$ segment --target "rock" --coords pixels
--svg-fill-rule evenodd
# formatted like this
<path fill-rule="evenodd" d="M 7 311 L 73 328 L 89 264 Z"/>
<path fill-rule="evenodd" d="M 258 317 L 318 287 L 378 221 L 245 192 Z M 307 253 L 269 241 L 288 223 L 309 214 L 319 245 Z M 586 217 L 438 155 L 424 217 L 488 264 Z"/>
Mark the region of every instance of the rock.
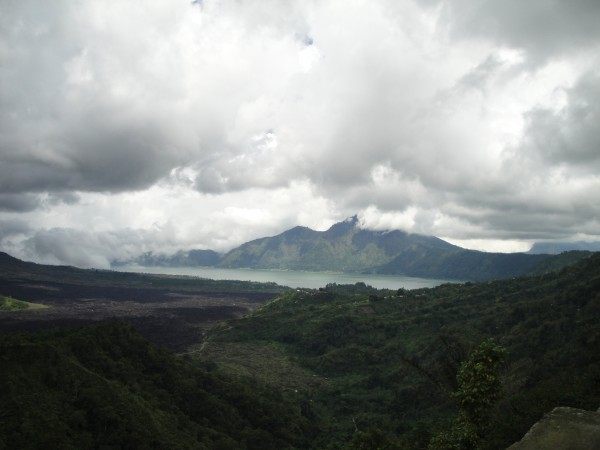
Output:
<path fill-rule="evenodd" d="M 520 441 L 510 446 L 509 450 L 551 449 L 556 450 L 600 450 L 600 412 L 596 412 L 567 407 L 557 407 L 547 414 L 530 429 Z"/>

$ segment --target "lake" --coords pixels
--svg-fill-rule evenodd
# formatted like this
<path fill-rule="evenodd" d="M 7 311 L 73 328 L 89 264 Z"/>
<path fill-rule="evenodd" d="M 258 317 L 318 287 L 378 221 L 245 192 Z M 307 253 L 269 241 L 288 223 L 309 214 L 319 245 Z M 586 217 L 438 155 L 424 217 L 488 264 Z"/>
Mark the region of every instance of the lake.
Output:
<path fill-rule="evenodd" d="M 274 282 L 278 284 L 295 288 L 315 288 L 324 287 L 327 283 L 348 284 L 353 284 L 357 282 L 363 282 L 376 288 L 398 289 L 400 288 L 411 289 L 432 287 L 452 281 L 436 279 L 429 279 L 391 275 L 340 273 L 319 272 L 284 270 L 236 269 L 209 267 L 149 267 L 132 265 L 117 268 L 121 271 L 145 273 L 194 276 L 222 280 L 236 280 L 266 282 Z"/>

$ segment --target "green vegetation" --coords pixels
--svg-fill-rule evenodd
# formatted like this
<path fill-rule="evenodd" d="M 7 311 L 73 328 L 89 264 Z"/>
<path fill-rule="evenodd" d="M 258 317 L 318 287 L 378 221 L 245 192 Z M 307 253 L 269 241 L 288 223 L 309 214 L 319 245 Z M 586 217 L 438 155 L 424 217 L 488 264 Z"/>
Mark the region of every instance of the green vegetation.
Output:
<path fill-rule="evenodd" d="M 306 446 L 312 431 L 311 421 L 277 392 L 240 379 L 234 380 L 209 365 L 195 365 L 150 345 L 127 325 L 114 324 L 71 331 L 24 336 L 20 335 L 0 335 L 0 448 L 38 448 L 71 449 L 93 448 L 218 449 L 280 449 Z"/>
<path fill-rule="evenodd" d="M 28 310 L 43 309 L 48 307 L 46 305 L 28 302 L 23 301 L 12 298 L 13 297 L 0 296 L 0 311 L 15 311 Z"/>
<path fill-rule="evenodd" d="M 200 352 L 203 358 L 219 365 L 228 374 L 241 378 L 251 377 L 266 385 L 274 387 L 284 392 L 294 392 L 298 390 L 313 390 L 321 387 L 328 382 L 322 377 L 317 376 L 313 373 L 299 366 L 286 354 L 281 345 L 271 342 L 232 343 L 228 342 L 212 342 L 193 347 L 189 353 L 192 357 Z"/>
<path fill-rule="evenodd" d="M 537 450 L 542 449 L 565 450 L 569 449 L 596 450 L 600 447 L 600 411 L 589 411 L 567 407 L 556 407 L 533 426 L 520 441 L 510 446 L 508 450 Z"/>
<path fill-rule="evenodd" d="M 117 324 L 33 335 L 0 335 L 0 448 L 286 448 L 423 449 L 428 448 L 499 449 L 518 441 L 534 422 L 558 405 L 594 410 L 600 405 L 600 255 L 595 254 L 558 273 L 483 283 L 447 284 L 432 289 L 404 290 L 377 290 L 360 283 L 353 286 L 331 285 L 318 290 L 284 290 L 278 298 L 246 317 L 220 324 L 211 331 L 206 340 L 179 357 L 152 346 L 129 327 Z"/>
<path fill-rule="evenodd" d="M 489 339 L 482 342 L 479 347 L 474 350 L 466 361 L 461 364 L 457 376 L 458 388 L 454 395 L 458 402 L 459 412 L 450 430 L 439 434 L 432 439 L 429 446 L 429 450 L 448 450 L 475 449 L 480 447 L 490 432 L 491 419 L 490 415 L 494 406 L 501 396 L 501 380 L 499 374 L 499 366 L 506 356 L 506 351 Z"/>
<path fill-rule="evenodd" d="M 426 448 L 434 435 L 453 429 L 454 417 L 471 417 L 462 423 L 470 426 L 477 439 L 481 436 L 480 448 L 503 448 L 520 439 L 527 429 L 546 412 L 559 405 L 595 410 L 600 403 L 600 280 L 600 255 L 594 255 L 556 274 L 483 283 L 447 284 L 431 289 L 388 291 L 376 291 L 360 285 L 353 287 L 331 286 L 318 291 L 287 292 L 250 316 L 232 321 L 212 331 L 201 357 L 226 367 L 227 357 L 214 358 L 210 348 L 272 345 L 284 353 L 286 360 L 326 381 L 317 387 L 298 384 L 298 394 L 318 418 L 322 430 L 312 443 L 317 448 L 352 446 L 364 448 L 383 442 L 391 448 Z M 466 394 L 476 386 L 477 377 L 468 382 L 466 373 L 477 364 L 478 353 L 470 351 L 489 338 L 506 349 L 506 361 L 500 365 L 499 353 L 493 357 L 489 374 L 500 368 L 501 391 L 495 379 L 486 389 L 492 394 L 482 405 L 468 404 Z M 470 411 L 486 411 L 486 423 L 475 424 Z M 239 367 L 244 365 L 242 353 L 232 362 Z M 247 374 L 252 372 L 252 364 L 245 364 Z"/>

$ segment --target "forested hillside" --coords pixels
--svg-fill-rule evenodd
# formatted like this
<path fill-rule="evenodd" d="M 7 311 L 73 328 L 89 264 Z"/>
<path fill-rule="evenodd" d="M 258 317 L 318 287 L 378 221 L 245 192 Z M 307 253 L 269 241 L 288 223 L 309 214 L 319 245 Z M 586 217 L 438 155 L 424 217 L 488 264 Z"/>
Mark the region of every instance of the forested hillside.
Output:
<path fill-rule="evenodd" d="M 446 434 L 458 414 L 458 373 L 482 342 L 492 342 L 507 354 L 499 366 L 500 396 L 484 411 L 491 423 L 477 448 L 501 449 L 517 441 L 545 413 L 560 405 L 595 410 L 600 404 L 600 255 L 595 254 L 560 272 L 525 278 L 480 283 L 446 284 L 433 289 L 405 290 L 377 290 L 360 283 L 348 286 L 331 285 L 319 290 L 289 290 L 249 316 L 224 322 L 179 357 L 155 348 L 126 325 L 107 325 L 34 335 L 0 334 L 0 396 L 1 400 L 0 445 L 10 448 L 358 448 L 428 448 L 433 437 Z"/>
<path fill-rule="evenodd" d="M 317 439 L 318 446 L 347 445 L 359 430 L 406 448 L 426 448 L 432 435 L 446 427 L 457 410 L 452 392 L 456 389 L 456 370 L 473 347 L 486 338 L 492 338 L 507 350 L 507 360 L 502 370 L 503 388 L 502 399 L 492 412 L 494 422 L 485 445 L 490 448 L 502 448 L 520 439 L 525 431 L 544 413 L 559 405 L 596 409 L 600 403 L 600 255 L 595 255 L 557 274 L 475 284 L 445 285 L 436 288 L 410 291 L 376 291 L 363 286 L 330 286 L 323 290 L 286 293 L 251 316 L 230 322 L 228 326 L 215 330 L 200 354 L 227 367 L 250 372 L 261 366 L 247 360 L 260 358 L 266 348 L 276 349 L 282 359 L 323 382 L 317 385 L 309 382 L 310 376 L 299 377 L 295 389 L 302 390 L 320 419 L 322 433 Z M 272 378 L 265 381 L 278 385 L 283 381 Z"/>
<path fill-rule="evenodd" d="M 300 410 L 284 400 L 278 392 L 228 377 L 210 367 L 194 365 L 164 351 L 156 349 L 126 325 L 115 324 L 70 331 L 35 335 L 0 335 L 0 448 L 21 449 L 28 448 L 77 449 L 94 448 L 217 449 L 246 448 L 253 449 L 305 447 L 311 434 L 312 426 L 309 420 L 301 415 Z"/>

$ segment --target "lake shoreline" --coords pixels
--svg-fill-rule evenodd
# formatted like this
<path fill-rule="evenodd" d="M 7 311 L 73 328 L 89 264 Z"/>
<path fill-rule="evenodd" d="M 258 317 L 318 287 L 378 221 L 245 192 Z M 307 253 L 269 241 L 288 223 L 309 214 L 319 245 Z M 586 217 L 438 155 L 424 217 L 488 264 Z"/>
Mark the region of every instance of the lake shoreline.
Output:
<path fill-rule="evenodd" d="M 219 280 L 235 280 L 261 282 L 273 282 L 279 285 L 294 288 L 303 288 L 316 289 L 331 283 L 344 284 L 353 284 L 361 282 L 379 289 L 398 289 L 402 288 L 409 289 L 429 288 L 448 283 L 459 283 L 463 281 L 457 280 L 433 279 L 384 274 L 371 274 L 348 272 L 319 272 L 300 270 L 278 269 L 228 268 L 222 268 L 210 266 L 184 267 L 127 265 L 111 269 L 122 272 L 142 273 L 156 275 L 194 277 Z"/>

